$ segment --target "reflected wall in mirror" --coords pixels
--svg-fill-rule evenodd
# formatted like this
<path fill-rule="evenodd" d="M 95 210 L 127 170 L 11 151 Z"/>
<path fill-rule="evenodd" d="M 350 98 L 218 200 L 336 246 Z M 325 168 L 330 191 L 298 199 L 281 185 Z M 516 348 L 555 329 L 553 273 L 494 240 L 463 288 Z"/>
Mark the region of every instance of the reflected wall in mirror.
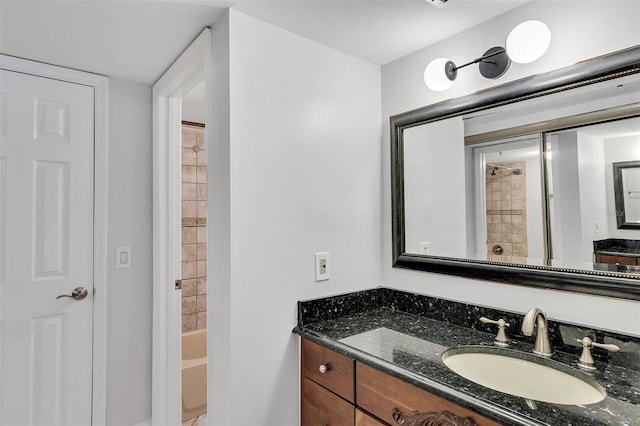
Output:
<path fill-rule="evenodd" d="M 392 117 L 392 178 L 394 249 L 394 266 L 509 282 L 636 299 L 640 296 L 640 229 L 622 229 L 617 225 L 614 163 L 640 161 L 640 48 L 634 48 L 541 76 L 537 76 Z M 635 188 L 640 203 L 640 168 L 628 168 L 620 172 L 620 184 Z M 639 219 L 638 207 L 632 199 L 628 204 L 628 217 Z M 612 250 L 625 259 L 624 263 L 610 260 L 605 256 Z M 603 65 L 602 76 L 594 76 L 593 65 Z"/>
<path fill-rule="evenodd" d="M 640 160 L 636 161 L 628 161 L 613 163 L 613 177 L 617 223 L 617 227 L 621 229 L 640 229 Z M 633 147 L 640 152 L 640 142 L 635 139 Z M 636 157 L 640 157 L 639 153 Z"/>

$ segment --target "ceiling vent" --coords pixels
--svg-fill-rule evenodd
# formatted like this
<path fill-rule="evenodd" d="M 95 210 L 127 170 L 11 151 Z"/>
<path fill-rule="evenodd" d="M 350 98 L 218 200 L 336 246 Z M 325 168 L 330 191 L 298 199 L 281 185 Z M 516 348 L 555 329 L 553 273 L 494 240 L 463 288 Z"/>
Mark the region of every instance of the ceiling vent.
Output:
<path fill-rule="evenodd" d="M 443 8 L 449 0 L 426 0 L 427 2 L 428 3 L 433 5 L 439 8 Z"/>

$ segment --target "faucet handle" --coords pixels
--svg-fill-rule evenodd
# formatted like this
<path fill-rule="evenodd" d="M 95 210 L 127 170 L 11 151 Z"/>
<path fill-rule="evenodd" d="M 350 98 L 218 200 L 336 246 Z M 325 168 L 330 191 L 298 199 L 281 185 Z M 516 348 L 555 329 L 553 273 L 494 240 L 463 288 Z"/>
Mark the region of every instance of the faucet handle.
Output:
<path fill-rule="evenodd" d="M 504 319 L 500 319 L 496 321 L 489 319 L 485 317 L 480 317 L 479 319 L 482 323 L 487 324 L 493 324 L 498 325 L 498 332 L 494 340 L 494 344 L 501 347 L 509 347 L 508 339 L 505 332 L 505 327 L 511 326 Z"/>
<path fill-rule="evenodd" d="M 576 339 L 577 342 L 582 344 L 583 350 L 580 358 L 578 362 L 578 366 L 582 368 L 592 370 L 596 368 L 593 358 L 591 354 L 591 347 L 598 347 L 607 350 L 611 352 L 617 352 L 621 349 L 617 345 L 611 344 L 604 344 L 595 342 L 587 336 L 582 339 Z"/>

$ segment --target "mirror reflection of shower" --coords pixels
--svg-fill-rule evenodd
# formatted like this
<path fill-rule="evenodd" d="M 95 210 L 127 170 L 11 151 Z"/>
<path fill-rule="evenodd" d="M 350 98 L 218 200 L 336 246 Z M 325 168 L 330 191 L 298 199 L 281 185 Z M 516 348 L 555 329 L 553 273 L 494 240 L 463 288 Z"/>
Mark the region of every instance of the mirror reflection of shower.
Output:
<path fill-rule="evenodd" d="M 519 175 L 522 174 L 522 170 L 518 168 L 513 168 L 505 166 L 498 165 L 492 164 L 487 164 L 487 168 L 488 167 L 494 168 L 493 169 L 491 173 L 492 176 L 495 176 L 497 171 L 501 169 L 504 169 L 510 171 L 515 175 Z"/>
<path fill-rule="evenodd" d="M 492 261 L 518 263 L 530 263 L 532 259 L 541 259 L 544 255 L 542 208 L 541 160 L 539 139 L 537 135 L 527 135 L 509 139 L 497 140 L 467 147 L 469 158 L 474 164 L 476 172 L 474 188 L 476 201 L 474 219 L 469 222 L 475 225 L 470 228 L 470 233 L 475 249 L 475 258 Z"/>

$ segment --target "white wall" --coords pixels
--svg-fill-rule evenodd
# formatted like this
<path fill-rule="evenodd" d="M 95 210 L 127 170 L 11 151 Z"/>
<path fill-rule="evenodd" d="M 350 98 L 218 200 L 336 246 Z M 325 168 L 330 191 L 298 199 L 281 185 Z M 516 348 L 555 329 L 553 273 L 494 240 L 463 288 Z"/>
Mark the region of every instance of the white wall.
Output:
<path fill-rule="evenodd" d="M 606 187 L 602 182 L 606 182 L 605 171 L 605 159 L 604 144 L 602 139 L 577 131 L 578 149 L 579 185 L 579 192 L 581 219 L 581 239 L 580 256 L 585 263 L 593 262 L 593 241 L 608 238 L 607 196 Z"/>
<path fill-rule="evenodd" d="M 478 90 L 533 74 L 561 68 L 583 60 L 635 45 L 640 43 L 640 32 L 637 24 L 640 13 L 640 1 L 575 2 L 556 2 L 534 1 L 451 38 L 382 67 L 383 153 L 382 259 L 384 284 L 393 287 L 471 303 L 524 312 L 535 305 L 545 309 L 551 318 L 640 335 L 640 306 L 637 302 L 485 282 L 442 275 L 392 268 L 389 165 L 389 116 L 398 113 L 446 99 L 472 93 Z M 545 56 L 533 64 L 523 65 L 513 64 L 505 76 L 496 81 L 483 79 L 473 67 L 461 70 L 455 85 L 448 91 L 439 93 L 431 92 L 425 87 L 421 77 L 428 61 L 440 56 L 449 56 L 459 63 L 473 59 L 490 47 L 503 44 L 508 33 L 516 24 L 529 19 L 540 19 L 548 25 L 552 34 L 551 46 Z"/>
<path fill-rule="evenodd" d="M 152 145 L 151 90 L 149 86 L 111 78 L 109 84 L 108 221 L 108 280 L 107 284 L 108 300 L 107 325 L 107 404 L 106 423 L 111 426 L 137 424 L 151 417 L 152 255 Z M 132 246 L 132 269 L 115 269 L 113 259 L 116 246 Z"/>
<path fill-rule="evenodd" d="M 215 343 L 209 359 L 216 364 L 209 378 L 219 394 L 228 394 L 228 408 L 216 411 L 208 417 L 210 424 L 277 425 L 297 425 L 299 409 L 298 338 L 290 332 L 296 324 L 296 304 L 298 300 L 372 287 L 380 284 L 380 208 L 381 204 L 380 151 L 380 68 L 230 9 L 229 24 L 229 139 L 218 141 L 220 151 L 229 156 L 228 187 L 216 189 L 221 195 L 228 191 L 229 258 L 218 267 L 228 268 L 228 281 L 214 280 L 209 283 L 210 290 L 229 298 L 222 326 L 209 321 L 212 331 L 229 343 L 227 348 Z M 314 282 L 314 252 L 329 251 L 331 280 L 319 283 Z M 217 38 L 220 50 L 224 50 L 224 34 Z M 210 259 L 209 266 L 215 268 L 217 260 Z M 217 102 L 216 108 L 225 109 L 226 105 Z M 221 73 L 215 73 L 222 88 Z"/>
<path fill-rule="evenodd" d="M 423 254 L 453 257 L 465 257 L 467 245 L 466 238 L 465 163 L 460 161 L 464 155 L 464 145 L 458 142 L 464 139 L 462 117 L 453 118 L 406 129 L 404 133 L 404 163 L 406 252 L 422 254 L 421 242 L 429 242 L 429 250 Z"/>

